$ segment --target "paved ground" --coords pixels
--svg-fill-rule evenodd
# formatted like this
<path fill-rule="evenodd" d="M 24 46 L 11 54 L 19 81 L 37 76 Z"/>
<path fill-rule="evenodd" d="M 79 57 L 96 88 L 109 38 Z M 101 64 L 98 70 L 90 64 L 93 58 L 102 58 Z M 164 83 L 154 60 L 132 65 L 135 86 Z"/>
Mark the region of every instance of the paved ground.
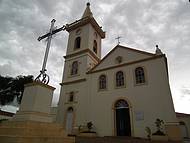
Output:
<path fill-rule="evenodd" d="M 185 138 L 184 143 L 190 143 L 190 139 L 186 139 Z"/>

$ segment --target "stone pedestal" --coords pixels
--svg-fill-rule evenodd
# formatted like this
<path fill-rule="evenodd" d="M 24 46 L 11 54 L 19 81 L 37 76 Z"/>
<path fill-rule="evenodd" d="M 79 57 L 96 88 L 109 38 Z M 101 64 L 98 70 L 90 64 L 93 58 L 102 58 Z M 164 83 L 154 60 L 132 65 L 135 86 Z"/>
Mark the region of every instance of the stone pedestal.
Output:
<path fill-rule="evenodd" d="M 31 121 L 48 122 L 52 122 L 52 118 L 50 115 L 50 111 L 53 94 L 53 92 L 55 88 L 51 86 L 38 82 L 35 82 L 27 84 L 26 83 L 25 88 L 23 98 L 21 103 L 19 111 L 18 111 L 13 119 L 15 121 Z"/>
<path fill-rule="evenodd" d="M 0 123 L 0 143 L 64 143 L 74 143 L 76 138 L 72 137 L 67 137 L 62 125 L 54 123 L 52 123 L 52 118 L 50 115 L 51 104 L 53 95 L 53 92 L 55 88 L 38 82 L 35 82 L 25 85 L 25 88 L 23 98 L 21 103 L 19 112 L 17 112 L 15 116 L 11 121 L 7 121 Z"/>
<path fill-rule="evenodd" d="M 180 128 L 179 123 L 166 123 L 165 126 L 166 134 L 168 135 L 168 139 L 171 140 L 175 141 L 182 140 L 182 137 Z"/>
<path fill-rule="evenodd" d="M 97 137 L 97 134 L 94 132 L 83 132 L 81 133 L 80 133 L 76 136 L 83 137 Z"/>
<path fill-rule="evenodd" d="M 152 138 L 150 139 L 157 141 L 168 141 L 168 136 L 164 135 L 163 136 L 161 135 L 152 135 Z"/>

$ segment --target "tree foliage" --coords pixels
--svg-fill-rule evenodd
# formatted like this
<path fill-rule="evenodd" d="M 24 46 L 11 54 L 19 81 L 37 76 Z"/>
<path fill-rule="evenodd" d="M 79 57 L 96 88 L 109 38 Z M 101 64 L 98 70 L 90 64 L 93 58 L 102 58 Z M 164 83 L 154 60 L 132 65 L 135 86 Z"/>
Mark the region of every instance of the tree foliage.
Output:
<path fill-rule="evenodd" d="M 21 75 L 14 78 L 12 77 L 7 77 L 9 76 L 4 77 L 0 75 L 0 105 L 4 105 L 12 103 L 15 98 L 16 98 L 18 103 L 20 104 L 21 102 L 24 90 L 24 84 L 25 84 L 29 83 L 33 81 L 33 76 L 31 75 L 25 76 L 21 76 Z"/>

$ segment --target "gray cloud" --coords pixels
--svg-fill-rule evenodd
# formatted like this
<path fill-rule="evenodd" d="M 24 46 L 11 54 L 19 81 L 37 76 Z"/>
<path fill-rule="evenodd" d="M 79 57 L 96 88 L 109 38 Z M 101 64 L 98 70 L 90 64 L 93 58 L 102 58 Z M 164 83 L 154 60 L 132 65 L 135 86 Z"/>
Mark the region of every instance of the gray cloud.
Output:
<path fill-rule="evenodd" d="M 182 89 L 181 87 L 181 92 L 183 96 L 184 98 L 184 96 L 188 96 L 190 100 L 190 86 L 189 88 L 187 87 L 183 87 Z"/>

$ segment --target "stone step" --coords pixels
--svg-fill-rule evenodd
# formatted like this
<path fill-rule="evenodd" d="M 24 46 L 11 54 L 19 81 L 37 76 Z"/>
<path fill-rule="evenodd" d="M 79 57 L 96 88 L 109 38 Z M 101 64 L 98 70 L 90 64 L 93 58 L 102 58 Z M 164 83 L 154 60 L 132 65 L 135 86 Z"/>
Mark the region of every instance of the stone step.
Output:
<path fill-rule="evenodd" d="M 21 127 L 13 128 L 7 128 L 3 127 L 5 128 L 0 128 L 0 135 L 8 135 L 6 134 L 13 135 L 23 135 L 38 136 L 50 136 L 48 135 L 53 136 L 64 136 L 66 135 L 64 130 L 62 129 L 54 129 L 56 128 L 52 129 L 40 128 L 39 129 L 35 128 L 23 128 L 25 127 L 19 128 Z"/>
<path fill-rule="evenodd" d="M 61 137 L 57 136 L 55 137 L 38 137 L 32 136 L 34 137 L 17 136 L 4 136 L 0 135 L 0 142 L 3 143 L 75 143 L 75 141 L 74 137 Z"/>
<path fill-rule="evenodd" d="M 67 135 L 66 134 L 63 128 L 63 127 L 58 124 L 53 123 L 49 123 L 31 122 L 8 122 L 4 123 L 4 122 L 0 124 L 0 135 L 15 135 L 20 136 L 18 135 L 33 136 L 59 136 L 63 137 Z"/>
<path fill-rule="evenodd" d="M 182 143 L 182 141 L 151 141 L 146 139 L 140 138 L 124 137 L 76 137 L 76 143 Z"/>
<path fill-rule="evenodd" d="M 46 126 L 50 128 L 52 127 L 61 128 L 62 128 L 62 125 L 55 123 L 47 123 L 43 122 L 29 121 L 23 121 L 25 122 L 19 121 L 5 121 L 1 123 L 0 126 L 1 127 L 5 127 L 9 126 L 14 127 L 32 127 L 30 126 L 34 127 L 38 127 L 38 128 Z"/>

